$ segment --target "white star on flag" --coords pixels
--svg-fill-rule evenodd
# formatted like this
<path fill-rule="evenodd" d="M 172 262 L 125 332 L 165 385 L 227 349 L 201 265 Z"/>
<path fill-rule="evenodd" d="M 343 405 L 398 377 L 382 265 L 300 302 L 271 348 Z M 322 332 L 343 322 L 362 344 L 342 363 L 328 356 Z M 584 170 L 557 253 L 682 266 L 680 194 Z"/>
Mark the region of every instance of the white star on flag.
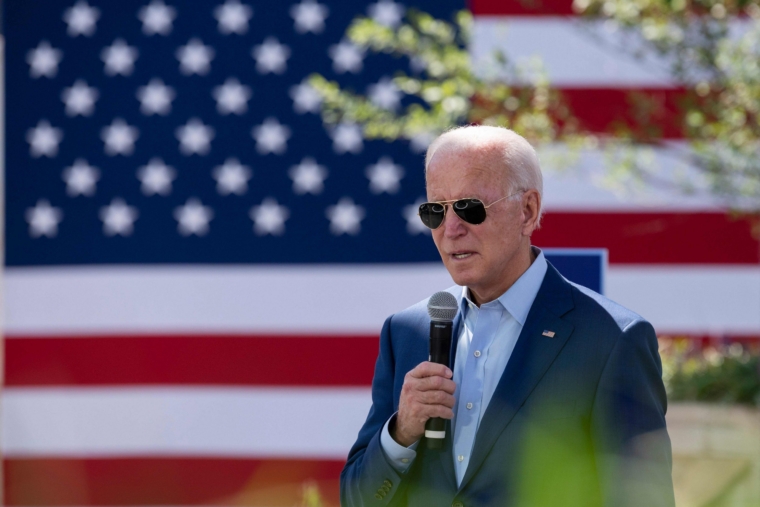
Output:
<path fill-rule="evenodd" d="M 147 85 L 139 88 L 136 95 L 141 104 L 140 109 L 143 115 L 150 115 L 154 114 L 167 115 L 171 110 L 171 103 L 176 94 L 172 88 L 165 85 L 161 79 L 153 78 Z"/>
<path fill-rule="evenodd" d="M 204 206 L 200 200 L 196 198 L 189 198 L 185 205 L 175 208 L 174 212 L 174 216 L 178 223 L 178 232 L 184 236 L 189 236 L 194 234 L 198 236 L 203 236 L 209 232 L 209 222 L 213 219 L 214 213 L 210 207 Z"/>
<path fill-rule="evenodd" d="M 328 7 L 313 0 L 303 0 L 298 4 L 291 6 L 290 13 L 295 22 L 295 30 L 299 33 L 303 34 L 308 32 L 317 33 L 321 33 L 325 27 L 325 20 L 329 13 Z"/>
<path fill-rule="evenodd" d="M 341 41 L 339 44 L 330 46 L 328 52 L 333 61 L 333 70 L 338 73 L 343 73 L 348 72 L 357 73 L 361 71 L 363 67 L 364 50 L 356 45 L 348 41 Z"/>
<path fill-rule="evenodd" d="M 208 73 L 210 69 L 210 63 L 215 55 L 214 49 L 209 46 L 205 46 L 201 40 L 197 38 L 192 38 L 187 45 L 178 48 L 175 55 L 180 62 L 180 70 L 183 74 L 188 75 L 196 74 L 200 75 L 204 75 Z"/>
<path fill-rule="evenodd" d="M 234 194 L 238 195 L 242 195 L 246 193 L 248 189 L 248 182 L 252 176 L 252 172 L 249 167 L 241 164 L 237 158 L 229 158 L 225 160 L 224 164 L 215 168 L 212 174 L 213 178 L 217 181 L 217 190 L 219 194 L 224 195 Z"/>
<path fill-rule="evenodd" d="M 101 131 L 101 139 L 103 140 L 105 153 L 111 156 L 120 155 L 131 155 L 134 150 L 134 144 L 139 136 L 139 132 L 138 128 L 128 125 L 122 118 L 115 118 L 110 126 L 104 127 Z"/>
<path fill-rule="evenodd" d="M 172 30 L 172 25 L 173 21 L 176 17 L 176 9 L 167 5 L 161 0 L 153 0 L 150 4 L 141 8 L 138 13 L 138 17 L 143 25 L 142 30 L 145 35 L 150 36 L 157 34 L 162 35 L 168 35 Z"/>
<path fill-rule="evenodd" d="M 354 235 L 359 234 L 361 227 L 361 221 L 365 216 L 364 208 L 355 204 L 351 198 L 345 197 L 340 199 L 336 205 L 329 206 L 326 211 L 326 215 L 330 222 L 330 230 L 332 234 L 337 235 L 345 234 Z"/>
<path fill-rule="evenodd" d="M 410 147 L 413 152 L 417 153 L 421 153 L 425 152 L 430 144 L 435 138 L 435 134 L 428 132 L 422 132 L 413 136 L 410 141 Z"/>
<path fill-rule="evenodd" d="M 99 9 L 89 6 L 84 0 L 79 0 L 75 5 L 69 8 L 64 11 L 63 20 L 68 24 L 67 32 L 69 36 L 74 37 L 81 35 L 90 36 L 94 34 L 96 27 L 96 23 L 100 15 Z"/>
<path fill-rule="evenodd" d="M 420 205 L 427 201 L 420 196 L 413 204 L 405 206 L 402 214 L 407 222 L 407 232 L 411 235 L 416 235 L 421 233 L 430 234 L 431 230 L 422 223 L 418 214 Z"/>
<path fill-rule="evenodd" d="M 381 108 L 389 110 L 395 110 L 399 107 L 402 95 L 401 91 L 395 83 L 389 77 L 383 77 L 379 82 L 368 86 L 368 95 L 372 103 Z"/>
<path fill-rule="evenodd" d="M 426 60 L 418 56 L 414 56 L 410 58 L 409 63 L 411 69 L 414 73 L 418 74 L 426 70 L 427 66 Z"/>
<path fill-rule="evenodd" d="M 172 190 L 172 183 L 176 176 L 176 171 L 171 167 L 166 165 L 161 158 L 155 157 L 149 161 L 147 165 L 140 167 L 137 172 L 137 177 L 141 182 L 141 191 L 145 196 L 160 195 L 165 196 L 170 194 Z"/>
<path fill-rule="evenodd" d="M 291 87 L 289 92 L 290 96 L 293 100 L 295 113 L 303 114 L 307 112 L 318 113 L 322 102 L 322 98 L 318 91 L 311 86 L 308 82 L 301 82 L 303 83 Z"/>
<path fill-rule="evenodd" d="M 111 46 L 104 48 L 101 52 L 101 58 L 105 64 L 104 70 L 107 75 L 112 76 L 120 74 L 126 76 L 131 75 L 134 69 L 134 63 L 138 56 L 138 50 L 134 47 L 128 46 L 123 39 L 116 39 Z"/>
<path fill-rule="evenodd" d="M 101 221 L 103 221 L 103 233 L 107 236 L 116 236 L 114 235 L 128 236 L 132 234 L 134 229 L 134 223 L 139 214 L 136 207 L 127 205 L 123 199 L 119 198 L 113 198 L 110 205 L 101 207 L 99 214 Z"/>
<path fill-rule="evenodd" d="M 94 105 L 99 96 L 98 90 L 93 87 L 89 87 L 85 81 L 81 80 L 76 80 L 72 87 L 66 88 L 61 92 L 61 100 L 65 103 L 66 113 L 69 116 L 77 116 L 75 115 L 89 116 L 94 112 Z"/>
<path fill-rule="evenodd" d="M 348 152 L 356 154 L 360 153 L 363 149 L 363 140 L 361 128 L 357 125 L 352 123 L 340 123 L 330 133 L 333 140 L 333 149 L 336 153 L 341 154 Z"/>
<path fill-rule="evenodd" d="M 327 177 L 328 173 L 325 167 L 319 164 L 311 157 L 304 157 L 300 164 L 291 167 L 288 173 L 293 182 L 293 191 L 300 195 L 308 193 L 315 195 L 319 194 L 323 191 L 324 185 L 324 179 Z"/>
<path fill-rule="evenodd" d="M 62 177 L 67 186 L 67 194 L 72 197 L 81 195 L 88 196 L 94 195 L 96 190 L 96 184 L 100 177 L 100 173 L 98 169 L 92 166 L 84 159 L 79 158 L 74 161 L 73 165 L 63 170 Z"/>
<path fill-rule="evenodd" d="M 226 35 L 234 33 L 239 34 L 245 34 L 248 30 L 248 23 L 253 14 L 253 10 L 250 6 L 240 3 L 239 0 L 227 0 L 224 4 L 216 7 L 214 11 L 214 15 L 218 22 L 218 28 L 221 33 Z"/>
<path fill-rule="evenodd" d="M 36 127 L 32 128 L 27 131 L 26 139 L 30 146 L 30 155 L 35 158 L 46 156 L 51 158 L 56 156 L 58 152 L 58 146 L 63 137 L 63 133 L 61 129 L 52 126 L 48 121 L 43 119 L 39 121 Z"/>
<path fill-rule="evenodd" d="M 279 42 L 275 37 L 267 37 L 262 44 L 255 46 L 251 52 L 252 57 L 256 60 L 256 68 L 258 72 L 262 74 L 271 73 L 281 74 L 285 72 L 287 66 L 286 62 L 289 57 L 291 52 L 288 46 Z"/>
<path fill-rule="evenodd" d="M 404 170 L 400 165 L 394 164 L 390 157 L 381 157 L 377 163 L 367 167 L 365 173 L 370 182 L 369 187 L 371 192 L 375 194 L 386 193 L 392 194 L 397 193 L 400 187 L 400 180 L 404 175 Z"/>
<path fill-rule="evenodd" d="M 379 0 L 379 1 L 368 6 L 367 9 L 368 14 L 378 23 L 391 28 L 395 28 L 399 25 L 404 14 L 404 6 L 391 0 Z"/>
<path fill-rule="evenodd" d="M 252 94 L 250 87 L 243 85 L 235 78 L 228 78 L 223 85 L 215 87 L 212 94 L 217 103 L 217 110 L 219 114 L 226 115 L 232 113 L 240 115 L 245 113 L 248 108 L 247 103 Z"/>
<path fill-rule="evenodd" d="M 25 218 L 29 225 L 29 235 L 34 238 L 45 236 L 51 238 L 56 236 L 58 231 L 58 226 L 63 218 L 63 213 L 60 208 L 51 206 L 49 201 L 41 198 L 33 208 L 27 208 L 25 214 Z"/>
<path fill-rule="evenodd" d="M 210 145 L 211 141 L 215 136 L 215 132 L 213 128 L 204 124 L 197 118 L 192 118 L 183 126 L 177 128 L 175 134 L 180 143 L 180 152 L 187 156 L 194 154 L 206 155 L 210 150 Z"/>
<path fill-rule="evenodd" d="M 290 127 L 280 124 L 277 118 L 269 117 L 260 125 L 253 128 L 251 134 L 256 141 L 256 148 L 259 153 L 263 155 L 268 153 L 283 154 L 287 149 L 287 141 L 290 137 L 291 133 Z"/>
<path fill-rule="evenodd" d="M 31 50 L 27 52 L 26 60 L 30 67 L 30 77 L 35 78 L 43 76 L 51 78 L 57 74 L 58 66 L 63 56 L 63 52 L 51 46 L 48 41 L 44 40 L 38 44 L 37 48 Z"/>
<path fill-rule="evenodd" d="M 285 230 L 285 222 L 289 216 L 289 210 L 284 206 L 278 204 L 275 198 L 265 198 L 259 206 L 255 206 L 250 209 L 249 216 L 254 222 L 253 229 L 257 235 L 282 235 Z"/>

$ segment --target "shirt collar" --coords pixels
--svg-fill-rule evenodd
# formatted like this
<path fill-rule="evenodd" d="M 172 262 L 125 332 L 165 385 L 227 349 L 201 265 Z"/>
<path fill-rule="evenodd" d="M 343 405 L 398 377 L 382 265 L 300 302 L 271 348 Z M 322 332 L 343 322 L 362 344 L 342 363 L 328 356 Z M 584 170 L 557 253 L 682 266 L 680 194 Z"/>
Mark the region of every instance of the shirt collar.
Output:
<path fill-rule="evenodd" d="M 528 314 L 542 283 L 547 270 L 547 263 L 543 253 L 538 247 L 531 247 L 536 257 L 531 265 L 511 287 L 496 300 L 501 304 L 520 325 L 524 326 Z M 460 312 L 464 316 L 469 305 L 475 306 L 469 297 L 468 287 L 464 286 L 460 305 Z"/>

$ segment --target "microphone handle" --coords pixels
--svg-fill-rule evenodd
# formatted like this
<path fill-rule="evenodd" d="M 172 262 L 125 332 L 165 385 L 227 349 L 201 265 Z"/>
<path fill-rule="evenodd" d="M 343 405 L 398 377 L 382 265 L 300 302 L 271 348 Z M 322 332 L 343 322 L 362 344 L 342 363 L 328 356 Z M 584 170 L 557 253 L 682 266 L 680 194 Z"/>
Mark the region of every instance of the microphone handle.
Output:
<path fill-rule="evenodd" d="M 452 321 L 431 321 L 430 325 L 429 360 L 432 362 L 449 366 L 452 335 Z M 425 435 L 427 443 L 427 447 L 431 449 L 441 449 L 443 445 L 443 441 L 445 437 L 445 419 L 435 417 L 427 420 L 425 428 Z"/>

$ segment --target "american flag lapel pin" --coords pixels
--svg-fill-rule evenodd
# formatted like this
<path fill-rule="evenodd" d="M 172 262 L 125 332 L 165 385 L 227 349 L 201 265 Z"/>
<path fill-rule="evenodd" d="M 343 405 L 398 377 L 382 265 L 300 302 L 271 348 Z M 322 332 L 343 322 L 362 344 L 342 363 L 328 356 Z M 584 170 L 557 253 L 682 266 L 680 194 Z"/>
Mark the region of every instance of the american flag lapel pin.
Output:
<path fill-rule="evenodd" d="M 555 336 L 555 332 L 553 331 L 548 330 L 544 330 L 542 334 L 542 335 L 547 337 L 552 338 Z"/>

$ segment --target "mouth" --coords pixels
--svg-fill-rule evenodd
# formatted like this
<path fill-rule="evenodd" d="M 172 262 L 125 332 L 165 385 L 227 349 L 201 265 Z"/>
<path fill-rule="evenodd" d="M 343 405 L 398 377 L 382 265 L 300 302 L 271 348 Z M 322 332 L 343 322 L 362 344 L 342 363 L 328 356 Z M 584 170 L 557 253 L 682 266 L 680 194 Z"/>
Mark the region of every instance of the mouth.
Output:
<path fill-rule="evenodd" d="M 452 257 L 457 260 L 463 260 L 468 258 L 474 255 L 474 252 L 456 252 L 451 254 Z"/>

